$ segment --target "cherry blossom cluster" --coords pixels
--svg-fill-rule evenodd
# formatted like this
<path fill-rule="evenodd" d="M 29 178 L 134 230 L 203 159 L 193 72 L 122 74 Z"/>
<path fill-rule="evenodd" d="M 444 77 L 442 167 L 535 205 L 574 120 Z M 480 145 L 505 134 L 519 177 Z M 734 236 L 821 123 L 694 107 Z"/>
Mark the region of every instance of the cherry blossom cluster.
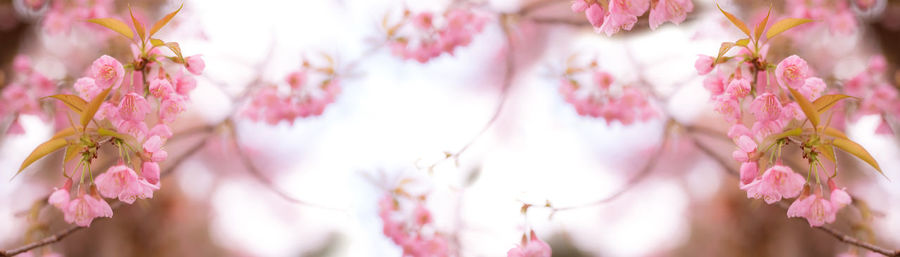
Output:
<path fill-rule="evenodd" d="M 114 9 L 115 5 L 115 1 L 111 0 L 78 0 L 74 1 L 62 0 L 34 0 L 25 2 L 29 2 L 29 8 L 38 9 L 45 5 L 49 5 L 48 10 L 41 24 L 44 31 L 50 34 L 61 34 L 68 33 L 71 29 L 73 25 L 82 24 L 86 24 L 78 21 L 83 21 L 88 19 L 109 17 Z M 108 31 L 95 26 L 86 26 L 95 29 L 94 32 L 103 34 L 108 33 Z"/>
<path fill-rule="evenodd" d="M 113 57 L 104 55 L 93 62 L 87 76 L 78 79 L 73 86 L 79 97 L 88 102 L 109 95 L 99 108 L 95 117 L 99 129 L 111 128 L 115 136 L 111 141 L 119 150 L 120 162 L 95 178 L 90 169 L 90 161 L 96 157 L 99 142 L 87 142 L 83 147 L 82 158 L 75 160 L 82 169 L 77 188 L 73 189 L 73 176 L 77 175 L 77 167 L 67 177 L 64 186 L 56 189 L 47 201 L 62 211 L 67 222 L 87 227 L 95 217 L 112 217 L 112 211 L 104 198 L 115 199 L 130 204 L 139 199 L 152 198 L 153 192 L 160 187 L 160 162 L 166 160 L 168 153 L 161 148 L 172 134 L 169 125 L 185 110 L 189 100 L 189 94 L 196 86 L 196 80 L 192 77 L 201 73 L 205 65 L 199 55 L 185 58 L 167 56 L 157 47 L 132 45 L 134 61 L 126 66 Z M 90 175 L 91 181 L 84 182 L 85 173 Z"/>
<path fill-rule="evenodd" d="M 23 55 L 19 55 L 14 59 L 13 66 L 13 71 L 16 73 L 3 89 L 0 95 L 0 116 L 5 117 L 12 117 L 6 134 L 21 134 L 25 132 L 19 120 L 19 115 L 36 115 L 47 120 L 50 117 L 43 112 L 39 98 L 53 94 L 56 90 L 55 83 L 34 69 L 30 57 Z"/>
<path fill-rule="evenodd" d="M 888 82 L 886 74 L 887 67 L 885 58 L 879 55 L 871 58 L 866 69 L 861 72 L 845 83 L 843 89 L 846 94 L 861 99 L 856 111 L 852 117 L 851 115 L 851 120 L 855 120 L 864 115 L 879 115 L 881 118 L 875 133 L 884 134 L 893 134 L 889 120 L 900 121 L 900 99 L 898 99 L 898 91 L 896 87 Z"/>
<path fill-rule="evenodd" d="M 857 29 L 859 25 L 856 16 L 852 10 L 851 4 L 855 4 L 857 8 L 864 9 L 868 9 L 874 7 L 875 0 L 850 1 L 846 0 L 789 0 L 785 2 L 786 13 L 792 17 L 824 21 L 807 27 L 806 29 L 817 26 L 827 26 L 832 33 L 845 35 L 854 33 Z"/>
<path fill-rule="evenodd" d="M 573 105 L 578 115 L 602 118 L 609 124 L 617 121 L 625 125 L 629 125 L 637 121 L 645 121 L 658 115 L 658 111 L 651 105 L 648 94 L 639 88 L 628 86 L 614 86 L 614 77 L 609 73 L 599 68 L 595 61 L 586 67 L 569 67 L 563 76 L 559 90 L 565 101 Z M 584 73 L 589 73 L 592 78 L 590 83 L 582 83 L 577 80 Z"/>
<path fill-rule="evenodd" d="M 675 24 L 679 24 L 685 20 L 688 13 L 693 12 L 693 4 L 691 0 L 574 0 L 571 7 L 574 12 L 583 12 L 590 23 L 594 27 L 597 32 L 602 32 L 610 36 L 623 30 L 628 31 L 632 30 L 638 19 L 641 16 L 649 10 L 649 27 L 654 30 L 662 24 L 666 22 L 671 22 Z"/>
<path fill-rule="evenodd" d="M 402 19 L 395 24 L 390 25 L 385 22 L 382 26 L 388 37 L 388 44 L 393 54 L 404 59 L 413 59 L 419 62 L 424 63 L 445 53 L 452 55 L 456 48 L 466 46 L 470 44 L 475 34 L 480 33 L 488 20 L 486 16 L 467 9 L 451 9 L 439 16 L 427 11 L 414 14 L 405 9 Z"/>
<path fill-rule="evenodd" d="M 728 134 L 739 148 L 733 152 L 733 158 L 740 163 L 740 187 L 747 192 L 748 198 L 763 199 L 768 205 L 784 199 L 798 197 L 789 208 L 788 217 L 805 217 L 811 226 L 818 226 L 832 222 L 837 211 L 851 201 L 844 188 L 838 188 L 832 179 L 828 179 L 828 187 L 831 192 L 827 199 L 823 196 L 818 167 L 824 168 L 818 158 L 827 155 L 825 146 L 814 140 L 800 142 L 781 136 L 784 131 L 802 127 L 807 117 L 796 100 L 788 96 L 801 97 L 806 101 L 813 101 L 820 97 L 826 89 L 826 85 L 821 78 L 815 77 L 805 60 L 795 55 L 785 58 L 773 68 L 766 63 L 768 45 L 757 48 L 752 46 L 741 48 L 736 56 L 719 58 L 701 55 L 694 65 L 700 75 L 708 75 L 704 81 L 704 87 L 710 92 L 715 108 L 731 126 Z M 810 172 L 806 178 L 781 163 L 781 150 L 784 145 L 797 142 L 804 151 L 804 157 L 810 161 Z M 814 174 L 817 185 L 813 193 L 811 186 L 813 182 L 809 180 L 809 174 Z M 809 135 L 810 140 L 819 135 Z"/>
<path fill-rule="evenodd" d="M 450 255 L 448 245 L 447 238 L 436 230 L 433 221 L 432 215 L 425 205 L 426 196 L 412 196 L 402 190 L 394 190 L 393 194 L 388 192 L 379 202 L 379 216 L 383 223 L 383 233 L 396 244 L 401 247 L 403 252 L 402 256 L 419 257 L 438 257 Z"/>
<path fill-rule="evenodd" d="M 275 125 L 282 121 L 286 121 L 291 124 L 298 118 L 303 118 L 321 115 L 327 106 L 335 101 L 341 90 L 338 76 L 334 73 L 335 67 L 330 60 L 328 65 L 323 67 L 316 67 L 308 62 L 304 62 L 303 67 L 288 74 L 285 79 L 286 86 L 271 85 L 263 87 L 254 93 L 249 103 L 241 113 L 246 117 L 255 121 L 264 121 L 269 124 Z"/>
<path fill-rule="evenodd" d="M 552 254 L 552 250 L 550 246 L 546 243 L 538 238 L 533 230 L 531 230 L 529 235 L 524 233 L 521 240 L 521 243 L 507 252 L 507 257 L 550 257 Z"/>

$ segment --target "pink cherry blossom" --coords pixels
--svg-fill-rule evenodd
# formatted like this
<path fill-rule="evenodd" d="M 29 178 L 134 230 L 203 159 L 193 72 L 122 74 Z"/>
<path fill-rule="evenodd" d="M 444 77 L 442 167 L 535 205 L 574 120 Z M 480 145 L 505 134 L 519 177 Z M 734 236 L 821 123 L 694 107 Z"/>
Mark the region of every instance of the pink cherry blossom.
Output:
<path fill-rule="evenodd" d="M 119 61 L 112 57 L 105 55 L 103 55 L 92 63 L 90 70 L 90 74 L 100 88 L 104 90 L 110 87 L 116 87 L 123 82 L 123 80 L 125 73 L 123 66 Z"/>
<path fill-rule="evenodd" d="M 507 253 L 507 257 L 550 257 L 552 254 L 552 250 L 548 244 L 538 238 L 533 230 L 532 230 L 530 234 L 530 240 L 526 240 L 523 234 L 523 240 L 521 244 L 511 249 Z"/>
<path fill-rule="evenodd" d="M 813 101 L 821 96 L 825 89 L 826 85 L 822 79 L 817 77 L 811 77 L 806 79 L 804 85 L 796 90 L 809 101 Z"/>
<path fill-rule="evenodd" d="M 145 141 L 142 146 L 144 153 L 148 158 L 151 161 L 155 162 L 159 162 L 164 161 L 167 157 L 167 152 L 161 149 L 164 142 L 162 141 L 161 137 L 154 135 Z"/>
<path fill-rule="evenodd" d="M 70 201 L 64 212 L 64 218 L 67 223 L 73 223 L 79 226 L 86 227 L 90 226 L 93 219 L 101 217 L 112 217 L 112 210 L 108 204 L 108 203 L 96 196 L 82 193 L 80 196 Z"/>
<path fill-rule="evenodd" d="M 146 180 L 139 178 L 134 170 L 124 165 L 120 164 L 109 168 L 106 172 L 98 176 L 95 180 L 98 189 L 101 195 L 108 198 L 117 198 L 125 203 L 132 204 L 135 200 L 140 199 L 152 198 L 152 191 L 159 188 L 149 184 Z"/>
<path fill-rule="evenodd" d="M 594 3 L 587 8 L 584 12 L 586 17 L 593 27 L 602 27 L 606 14 L 605 10 L 600 4 Z"/>
<path fill-rule="evenodd" d="M 811 75 L 806 61 L 795 55 L 793 55 L 786 58 L 779 63 L 776 68 L 775 73 L 777 80 L 784 86 L 796 89 L 804 85 L 807 78 Z"/>
<path fill-rule="evenodd" d="M 794 201 L 789 208 L 787 214 L 788 217 L 801 217 L 806 218 L 811 227 L 816 227 L 821 226 L 827 223 L 832 223 L 836 218 L 836 212 L 831 202 L 823 198 L 820 191 L 815 194 L 801 197 Z"/>
<path fill-rule="evenodd" d="M 158 98 L 163 99 L 168 97 L 172 94 L 175 93 L 175 89 L 169 81 L 165 79 L 154 79 L 150 81 L 149 91 L 152 95 Z"/>
<path fill-rule="evenodd" d="M 764 93 L 756 97 L 750 105 L 750 111 L 754 116 L 757 120 L 767 121 L 781 118 L 782 106 L 776 95 L 771 93 Z"/>
<path fill-rule="evenodd" d="M 121 100 L 118 108 L 119 112 L 119 116 L 122 120 L 140 122 L 144 120 L 146 116 L 150 111 L 151 108 L 150 105 L 144 97 L 135 93 L 128 93 Z"/>
<path fill-rule="evenodd" d="M 747 191 L 748 198 L 763 199 L 769 204 L 779 201 L 783 198 L 793 198 L 800 194 L 804 184 L 805 180 L 802 176 L 794 172 L 787 166 L 777 164 L 764 172 L 762 176 L 748 184 L 740 188 Z"/>
<path fill-rule="evenodd" d="M 191 73 L 195 75 L 201 75 L 203 71 L 205 68 L 205 63 L 203 59 L 202 60 L 202 55 L 194 55 L 185 58 L 185 68 Z"/>
<path fill-rule="evenodd" d="M 160 178 L 160 168 L 158 163 L 150 161 L 145 161 L 142 165 L 141 174 L 149 183 L 154 185 L 158 183 Z"/>
<path fill-rule="evenodd" d="M 742 98 L 747 95 L 750 91 L 750 81 L 745 78 L 741 78 L 737 79 L 733 79 L 728 85 L 725 90 L 725 93 L 731 97 L 738 98 Z"/>
<path fill-rule="evenodd" d="M 589 6 L 589 4 L 583 0 L 574 0 L 572 3 L 571 8 L 573 12 L 582 12 L 586 11 Z"/>
<path fill-rule="evenodd" d="M 667 21 L 670 21 L 675 24 L 679 24 L 684 21 L 688 13 L 693 11 L 693 5 L 692 0 L 660 0 L 656 3 L 655 7 L 650 10 L 649 21 L 651 30 L 655 30 L 658 26 Z"/>
<path fill-rule="evenodd" d="M 179 95 L 169 95 L 171 96 L 161 100 L 159 108 L 159 116 L 161 121 L 165 123 L 172 123 L 178 117 L 176 116 L 185 111 L 186 107 L 186 100 L 183 96 Z"/>
<path fill-rule="evenodd" d="M 290 73 L 289 73 L 285 79 L 285 80 L 291 88 L 295 90 L 299 89 L 306 83 L 307 77 L 307 73 L 304 71 L 295 71 Z"/>
<path fill-rule="evenodd" d="M 713 70 L 714 66 L 715 59 L 713 57 L 705 55 L 698 55 L 698 58 L 695 63 L 695 68 L 697 71 L 699 75 L 704 75 L 708 74 Z"/>
<path fill-rule="evenodd" d="M 750 183 L 757 178 L 759 172 L 758 165 L 757 161 L 746 161 L 741 164 L 740 169 L 740 175 L 741 185 L 745 185 Z"/>
<path fill-rule="evenodd" d="M 70 195 L 69 191 L 71 190 L 72 184 L 72 180 L 67 178 L 62 188 L 55 188 L 52 194 L 48 198 L 48 203 L 52 205 L 61 210 L 66 210 L 68 205 L 70 201 Z"/>
<path fill-rule="evenodd" d="M 101 93 L 103 89 L 102 89 L 96 84 L 94 79 L 88 77 L 78 78 L 73 87 L 78 92 L 79 96 L 87 101 L 93 100 L 92 99 Z"/>
<path fill-rule="evenodd" d="M 757 143 L 747 136 L 742 136 L 737 140 L 737 144 L 739 149 L 734 151 L 733 154 L 734 159 L 740 162 L 746 162 L 750 160 L 752 156 L 757 150 Z"/>

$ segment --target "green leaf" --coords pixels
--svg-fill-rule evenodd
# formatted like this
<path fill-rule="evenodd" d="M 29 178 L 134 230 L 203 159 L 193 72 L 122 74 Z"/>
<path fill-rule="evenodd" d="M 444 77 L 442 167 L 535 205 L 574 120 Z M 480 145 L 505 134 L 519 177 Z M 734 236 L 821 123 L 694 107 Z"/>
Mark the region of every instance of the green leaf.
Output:
<path fill-rule="evenodd" d="M 80 97 L 76 95 L 64 94 L 59 94 L 55 95 L 51 95 L 44 98 L 53 98 L 57 99 L 61 101 L 70 109 L 76 112 L 80 115 L 83 112 L 87 105 L 87 102 Z"/>
<path fill-rule="evenodd" d="M 801 94 L 792 88 L 788 88 L 791 94 L 800 107 L 803 111 L 807 118 L 812 123 L 814 128 L 818 127 L 819 121 L 819 117 L 818 113 L 813 105 Z"/>
<path fill-rule="evenodd" d="M 153 38 L 150 39 L 151 44 L 155 47 L 164 46 L 165 44 L 165 42 L 159 39 Z"/>
<path fill-rule="evenodd" d="M 806 23 L 814 21 L 810 19 L 798 18 L 786 18 L 777 22 L 769 28 L 766 34 L 767 38 L 770 40 L 781 33 L 799 25 L 805 24 Z"/>
<path fill-rule="evenodd" d="M 841 131 L 831 127 L 825 127 L 823 130 L 824 133 L 829 136 L 836 138 L 848 139 L 849 141 L 849 138 Z"/>
<path fill-rule="evenodd" d="M 750 38 L 746 38 L 742 39 L 735 41 L 735 44 L 738 46 L 744 46 L 744 47 L 748 45 L 750 40 Z"/>
<path fill-rule="evenodd" d="M 828 144 L 822 144 L 819 150 L 820 153 L 827 159 L 833 162 L 837 161 L 836 160 L 833 146 Z"/>
<path fill-rule="evenodd" d="M 716 3 L 717 7 L 732 23 L 749 37 L 751 34 L 749 29 L 745 24 L 744 22 L 743 22 L 732 14 L 724 10 Z"/>
<path fill-rule="evenodd" d="M 864 161 L 870 165 L 874 168 L 882 175 L 886 177 L 873 157 L 861 146 L 855 142 L 848 139 L 839 138 L 835 138 L 832 143 L 835 146 L 851 154 Z"/>
<path fill-rule="evenodd" d="M 51 139 L 43 143 L 34 149 L 32 153 L 25 159 L 17 172 L 14 176 L 17 175 L 30 165 L 36 161 L 49 154 L 58 150 L 67 145 L 66 139 L 62 138 L 58 138 L 54 139 Z"/>
<path fill-rule="evenodd" d="M 129 28 L 127 24 L 117 19 L 113 18 L 99 18 L 95 19 L 89 19 L 88 21 L 105 27 L 117 32 L 125 37 L 130 40 L 134 39 L 133 38 L 133 34 L 131 28 Z"/>
<path fill-rule="evenodd" d="M 150 31 L 150 36 L 152 36 L 168 23 L 183 7 L 183 2 L 180 7 L 175 11 L 168 14 L 156 22 L 153 26 Z"/>
<path fill-rule="evenodd" d="M 109 87 L 100 93 L 99 95 L 95 96 L 87 106 L 84 113 L 81 117 L 80 121 L 83 128 L 86 128 L 88 124 L 93 118 L 102 103 L 113 87 Z"/>
<path fill-rule="evenodd" d="M 174 53 L 175 53 L 178 58 L 181 62 L 178 63 L 183 63 L 184 61 L 180 47 L 178 43 L 176 42 L 166 42 L 165 45 L 166 46 Z"/>
<path fill-rule="evenodd" d="M 779 140 L 784 138 L 794 136 L 798 136 L 802 134 L 803 130 L 800 128 L 796 128 L 780 133 L 767 137 L 773 141 Z"/>
<path fill-rule="evenodd" d="M 834 94 L 830 95 L 826 95 L 822 96 L 817 99 L 812 103 L 815 108 L 820 114 L 823 113 L 829 109 L 834 105 L 840 100 L 851 97 L 851 96 L 840 94 Z"/>
<path fill-rule="evenodd" d="M 719 59 L 720 59 L 732 48 L 737 44 L 730 42 L 722 42 L 717 57 L 715 61 L 715 63 L 719 63 Z"/>
<path fill-rule="evenodd" d="M 129 4 L 129 10 L 130 14 L 135 30 L 143 43 L 146 38 L 146 36 L 143 24 L 140 23 L 134 16 L 133 10 L 131 8 Z"/>
<path fill-rule="evenodd" d="M 51 139 L 64 138 L 75 134 L 75 130 L 76 131 L 74 127 L 68 127 L 56 133 Z"/>
<path fill-rule="evenodd" d="M 71 145 L 66 148 L 66 152 L 64 158 L 64 162 L 67 162 L 76 156 L 82 151 L 83 147 L 79 145 Z"/>
<path fill-rule="evenodd" d="M 768 12 L 764 19 L 758 24 L 757 24 L 756 28 L 754 32 L 754 39 L 758 42 L 761 38 L 762 32 L 764 31 L 771 13 L 772 8 L 771 4 Z"/>

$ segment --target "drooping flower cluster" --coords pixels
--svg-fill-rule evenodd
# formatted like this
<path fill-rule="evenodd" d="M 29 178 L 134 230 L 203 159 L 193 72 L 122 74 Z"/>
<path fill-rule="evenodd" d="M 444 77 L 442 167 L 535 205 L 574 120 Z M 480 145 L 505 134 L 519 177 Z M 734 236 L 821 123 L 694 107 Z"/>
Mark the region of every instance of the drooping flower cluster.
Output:
<path fill-rule="evenodd" d="M 844 133 L 830 125 L 831 117 L 823 114 L 848 96 L 837 94 L 825 95 L 827 84 L 820 78 L 816 77 L 805 60 L 795 55 L 787 57 L 774 66 L 767 63 L 768 42 L 761 42 L 762 30 L 754 36 L 745 31 L 750 38 L 724 43 L 718 57 L 700 56 L 694 65 L 699 75 L 707 75 L 703 86 L 710 92 L 715 108 L 731 126 L 727 136 L 733 139 L 738 149 L 733 152 L 732 157 L 740 163 L 740 187 L 747 192 L 748 198 L 761 199 L 770 204 L 786 199 L 797 197 L 787 213 L 789 217 L 805 217 L 811 226 L 820 226 L 834 221 L 834 216 L 841 208 L 850 203 L 850 197 L 843 188 L 838 189 L 832 178 L 837 175 L 837 170 L 829 174 L 822 163 L 823 159 L 835 162 L 835 149 L 840 149 L 859 157 L 880 172 L 877 162 L 860 146 L 848 138 Z M 810 166 L 806 178 L 782 164 L 782 148 L 789 144 L 797 144 Z M 810 21 L 795 18 L 791 26 L 780 22 L 781 30 L 766 34 L 769 39 L 790 28 Z M 832 193 L 827 199 L 821 195 L 822 175 L 828 175 L 828 186 Z M 739 47 L 738 53 L 733 56 L 725 56 L 731 47 Z M 817 188 L 815 194 L 810 194 L 810 188 Z M 762 23 L 754 27 L 763 28 L 767 25 Z M 727 16 L 731 14 L 721 10 Z"/>
<path fill-rule="evenodd" d="M 67 222 L 88 227 L 94 218 L 112 216 L 109 206 L 101 197 L 115 199 L 130 204 L 139 199 L 152 198 L 153 192 L 159 189 L 160 169 L 159 163 L 165 160 L 169 154 L 161 148 L 172 134 L 169 125 L 184 111 L 189 100 L 189 93 L 196 87 L 196 81 L 192 76 L 201 73 L 205 65 L 199 55 L 185 58 L 165 56 L 158 48 L 143 48 L 132 44 L 134 62 L 125 67 L 113 57 L 104 55 L 93 62 L 87 76 L 77 79 L 73 87 L 85 103 L 98 99 L 103 100 L 94 118 L 97 123 L 96 130 L 107 129 L 114 131 L 112 142 L 118 148 L 122 161 L 95 178 L 90 169 L 90 161 L 96 157 L 97 142 L 92 142 L 72 147 L 81 150 L 81 158 L 76 160 L 82 168 L 80 176 L 75 170 L 71 172 L 81 177 L 75 198 L 70 197 L 72 180 L 67 178 L 66 185 L 54 192 L 48 201 L 64 213 Z M 85 173 L 90 173 L 90 183 L 84 181 Z"/>
<path fill-rule="evenodd" d="M 579 115 L 597 118 L 603 118 L 609 125 L 616 121 L 626 125 L 639 121 L 645 121 L 658 115 L 658 111 L 650 103 L 647 93 L 638 88 L 627 86 L 614 86 L 614 76 L 598 68 L 595 61 L 586 67 L 571 67 L 567 68 L 560 85 L 560 93 L 568 103 L 572 104 Z M 582 83 L 577 80 L 584 73 L 589 73 L 593 83 Z"/>
<path fill-rule="evenodd" d="M 887 65 L 883 56 L 876 56 L 871 58 L 866 69 L 855 76 L 844 84 L 844 91 L 848 95 L 861 99 L 855 113 L 851 116 L 851 120 L 855 120 L 864 115 L 880 115 L 881 119 L 875 133 L 884 134 L 893 134 L 889 120 L 900 121 L 900 96 L 896 87 L 890 84 L 886 75 Z"/>
<path fill-rule="evenodd" d="M 435 230 L 431 213 L 425 206 L 425 196 L 413 197 L 406 194 L 398 189 L 399 193 L 387 193 L 379 202 L 379 216 L 383 223 L 383 234 L 403 249 L 403 256 L 420 257 L 434 257 L 449 256 L 448 242 L 445 236 Z"/>
<path fill-rule="evenodd" d="M 56 86 L 52 81 L 34 69 L 30 58 L 24 55 L 19 55 L 14 59 L 13 68 L 15 75 L 6 85 L 0 93 L 0 117 L 11 117 L 10 124 L 7 130 L 7 134 L 21 134 L 25 132 L 19 120 L 19 115 L 36 115 L 45 119 L 50 118 L 42 110 L 39 98 L 53 94 L 56 90 Z"/>
<path fill-rule="evenodd" d="M 382 25 L 388 39 L 388 44 L 393 54 L 404 59 L 412 59 L 424 63 L 445 53 L 452 55 L 456 48 L 466 46 L 470 44 L 475 34 L 480 33 L 488 20 L 486 16 L 467 9 L 451 9 L 439 16 L 427 11 L 413 14 L 406 9 L 401 20 L 392 25 L 387 24 L 387 18 Z"/>
<path fill-rule="evenodd" d="M 685 20 L 688 13 L 693 12 L 693 4 L 691 0 L 580 0 L 574 0 L 571 7 L 574 12 L 583 12 L 588 20 L 597 32 L 602 32 L 610 36 L 623 30 L 628 31 L 632 30 L 638 19 L 641 16 L 649 10 L 649 22 L 650 28 L 655 30 L 657 27 L 666 22 L 671 22 L 675 24 L 679 24 Z"/>
<path fill-rule="evenodd" d="M 286 87 L 275 85 L 263 87 L 254 93 L 251 100 L 242 113 L 246 117 L 255 121 L 264 121 L 269 124 L 275 125 L 282 121 L 286 121 L 291 124 L 298 118 L 303 118 L 321 115 L 327 106 L 335 101 L 337 96 L 341 91 L 338 75 L 334 72 L 335 68 L 333 63 L 329 61 L 328 65 L 323 67 L 316 67 L 305 61 L 302 68 L 287 75 L 285 79 Z"/>
<path fill-rule="evenodd" d="M 530 240 L 527 234 L 523 234 L 521 241 L 519 245 L 511 249 L 507 253 L 507 257 L 550 257 L 552 254 L 552 250 L 548 244 L 538 238 L 533 230 L 531 230 L 530 235 Z"/>

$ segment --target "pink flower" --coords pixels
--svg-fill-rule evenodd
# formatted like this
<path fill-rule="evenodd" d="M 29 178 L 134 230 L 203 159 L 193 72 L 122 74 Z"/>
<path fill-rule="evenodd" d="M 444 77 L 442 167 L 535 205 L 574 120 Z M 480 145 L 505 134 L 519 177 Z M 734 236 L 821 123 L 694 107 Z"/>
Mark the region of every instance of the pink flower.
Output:
<path fill-rule="evenodd" d="M 196 88 L 197 81 L 194 77 L 189 75 L 181 74 L 174 78 L 175 85 L 175 91 L 179 94 L 187 97 L 192 90 Z"/>
<path fill-rule="evenodd" d="M 684 21 L 688 13 L 693 11 L 693 7 L 692 0 L 659 0 L 656 4 L 654 8 L 650 10 L 649 21 L 651 30 L 655 30 L 658 26 L 667 21 L 670 21 L 675 24 L 679 24 Z"/>
<path fill-rule="evenodd" d="M 153 79 L 150 83 L 149 92 L 154 96 L 161 99 L 167 98 L 170 94 L 175 93 L 175 89 L 168 80 L 164 79 Z"/>
<path fill-rule="evenodd" d="M 792 198 L 798 196 L 805 183 L 805 179 L 800 175 L 792 171 L 789 167 L 777 164 L 765 171 L 763 175 L 758 179 L 740 188 L 747 191 L 748 198 L 763 199 L 769 204 L 779 201 L 783 198 Z"/>
<path fill-rule="evenodd" d="M 69 191 L 71 190 L 72 183 L 72 179 L 66 179 L 63 188 L 54 188 L 54 192 L 48 197 L 48 203 L 52 205 L 61 210 L 66 210 L 70 200 L 70 195 Z"/>
<path fill-rule="evenodd" d="M 752 182 L 758 175 L 759 170 L 758 169 L 758 163 L 755 161 L 748 161 L 742 163 L 740 167 L 740 175 L 741 185 L 746 185 Z"/>
<path fill-rule="evenodd" d="M 128 134 L 139 140 L 143 139 L 147 136 L 148 132 L 148 128 L 145 122 L 142 120 L 137 121 L 133 120 L 122 120 L 115 124 L 118 132 Z"/>
<path fill-rule="evenodd" d="M 155 162 L 159 162 L 164 161 L 167 157 L 167 152 L 161 149 L 164 142 L 162 140 L 159 136 L 153 135 L 143 143 L 142 147 L 145 154 L 149 159 L 146 159 Z"/>
<path fill-rule="evenodd" d="M 829 178 L 828 185 L 831 190 L 830 198 L 829 199 L 831 202 L 836 213 L 840 209 L 852 202 L 852 198 L 850 196 L 846 191 L 846 188 L 838 188 L 833 180 Z"/>
<path fill-rule="evenodd" d="M 777 80 L 783 85 L 795 89 L 803 86 L 806 80 L 810 75 L 809 69 L 806 61 L 795 55 L 786 58 L 777 65 L 775 73 Z"/>
<path fill-rule="evenodd" d="M 178 114 L 179 114 L 185 110 L 185 100 L 183 96 L 177 95 L 170 95 L 170 97 L 163 99 L 160 104 L 159 111 L 159 116 L 161 120 L 165 123 L 171 123 L 176 119 Z"/>
<path fill-rule="evenodd" d="M 432 13 L 428 12 L 423 12 L 414 16 L 412 20 L 414 26 L 419 29 L 424 30 L 426 30 L 432 27 L 432 23 L 433 17 Z"/>
<path fill-rule="evenodd" d="M 193 55 L 195 56 L 190 56 L 186 58 L 185 59 L 185 66 L 188 71 L 195 75 L 201 75 L 202 72 L 205 68 L 205 63 L 202 58 L 202 55 Z"/>
<path fill-rule="evenodd" d="M 606 14 L 603 8 L 600 4 L 595 3 L 589 6 L 585 11 L 585 15 L 586 17 L 593 27 L 602 27 L 604 20 Z"/>
<path fill-rule="evenodd" d="M 97 86 L 94 79 L 88 77 L 78 78 L 73 87 L 78 92 L 79 96 L 87 101 L 91 101 L 94 97 L 98 95 L 102 92 L 101 88 Z"/>
<path fill-rule="evenodd" d="M 718 74 L 714 74 L 706 77 L 703 82 L 703 86 L 711 93 L 712 98 L 716 97 L 724 93 L 725 88 L 724 79 L 726 79 Z"/>
<path fill-rule="evenodd" d="M 153 136 L 158 136 L 162 139 L 166 139 L 170 138 L 173 134 L 171 130 L 168 125 L 162 124 L 157 124 L 151 129 L 150 130 L 148 135 L 152 137 Z"/>
<path fill-rule="evenodd" d="M 19 54 L 14 58 L 13 65 L 13 70 L 18 73 L 30 73 L 32 70 L 32 66 L 31 59 L 26 55 Z"/>
<path fill-rule="evenodd" d="M 742 162 L 746 162 L 750 160 L 752 156 L 757 150 L 757 143 L 747 136 L 742 136 L 737 140 L 737 144 L 739 148 L 733 152 L 733 158 L 737 161 Z"/>
<path fill-rule="evenodd" d="M 571 8 L 573 12 L 582 12 L 586 11 L 589 6 L 584 0 L 577 0 L 573 1 Z"/>
<path fill-rule="evenodd" d="M 824 91 L 826 87 L 826 85 L 822 79 L 817 77 L 811 77 L 806 79 L 803 86 L 797 89 L 798 93 L 799 93 L 805 97 L 810 101 L 814 101 L 815 99 L 819 98 Z"/>
<path fill-rule="evenodd" d="M 815 194 L 801 197 L 794 201 L 789 208 L 787 214 L 788 217 L 801 217 L 806 218 L 811 227 L 816 227 L 821 226 L 827 223 L 832 223 L 836 218 L 836 212 L 831 202 L 823 198 L 820 191 Z"/>
<path fill-rule="evenodd" d="M 307 77 L 307 73 L 304 71 L 295 71 L 290 73 L 289 73 L 285 80 L 290 86 L 291 88 L 295 90 L 299 89 L 306 83 Z"/>
<path fill-rule="evenodd" d="M 762 120 L 766 121 L 779 119 L 781 116 L 782 105 L 778 99 L 774 94 L 770 93 L 764 93 L 756 97 L 750 105 L 750 111 L 758 120 Z"/>
<path fill-rule="evenodd" d="M 723 95 L 715 98 L 715 111 L 721 113 L 728 122 L 732 123 L 736 123 L 741 120 L 741 110 L 739 102 L 735 99 Z"/>
<path fill-rule="evenodd" d="M 152 198 L 152 191 L 159 188 L 148 184 L 145 180 L 139 178 L 135 171 L 125 165 L 121 164 L 109 168 L 106 172 L 98 176 L 95 180 L 96 185 L 102 196 L 109 198 L 117 198 L 121 201 L 131 204 L 138 198 L 144 199 L 148 198 Z"/>
<path fill-rule="evenodd" d="M 695 68 L 697 71 L 699 75 L 705 75 L 709 73 L 713 70 L 714 66 L 715 59 L 713 57 L 705 55 L 698 55 L 698 58 L 695 63 Z"/>
<path fill-rule="evenodd" d="M 747 95 L 750 91 L 750 81 L 745 78 L 741 78 L 737 79 L 733 79 L 726 88 L 725 93 L 730 96 L 738 99 L 742 98 Z"/>
<path fill-rule="evenodd" d="M 123 80 L 125 73 L 124 69 L 121 63 L 114 58 L 106 55 L 103 55 L 92 63 L 90 72 L 91 76 L 96 82 L 99 87 L 104 90 L 110 87 L 117 87 Z"/>
<path fill-rule="evenodd" d="M 79 226 L 88 227 L 91 223 L 93 219 L 100 217 L 112 217 L 112 211 L 108 203 L 98 197 L 87 194 L 83 194 L 69 202 L 69 203 L 64 212 L 64 218 L 67 223 L 73 223 Z"/>
<path fill-rule="evenodd" d="M 729 129 L 729 131 L 727 135 L 729 138 L 735 139 L 735 143 L 743 136 L 750 136 L 752 135 L 750 129 L 745 126 L 745 125 L 739 123 L 734 125 Z"/>
<path fill-rule="evenodd" d="M 527 241 L 524 235 L 523 236 L 521 244 L 511 249 L 507 253 L 507 257 L 550 257 L 552 254 L 552 250 L 549 245 L 538 238 L 533 230 L 532 230 L 530 234 L 531 239 Z"/>
<path fill-rule="evenodd" d="M 613 84 L 614 80 L 613 76 L 607 72 L 603 71 L 596 71 L 593 75 L 594 82 L 596 83 L 600 90 L 608 90 L 612 84 Z"/>
<path fill-rule="evenodd" d="M 134 121 L 139 122 L 144 120 L 146 116 L 150 111 L 150 106 L 146 99 L 142 96 L 135 93 L 129 93 L 124 96 L 120 102 L 119 107 L 119 118 L 128 121 Z"/>
<path fill-rule="evenodd" d="M 150 161 L 145 161 L 142 165 L 141 174 L 149 183 L 155 185 L 159 182 L 160 176 L 160 168 L 158 163 Z"/>

